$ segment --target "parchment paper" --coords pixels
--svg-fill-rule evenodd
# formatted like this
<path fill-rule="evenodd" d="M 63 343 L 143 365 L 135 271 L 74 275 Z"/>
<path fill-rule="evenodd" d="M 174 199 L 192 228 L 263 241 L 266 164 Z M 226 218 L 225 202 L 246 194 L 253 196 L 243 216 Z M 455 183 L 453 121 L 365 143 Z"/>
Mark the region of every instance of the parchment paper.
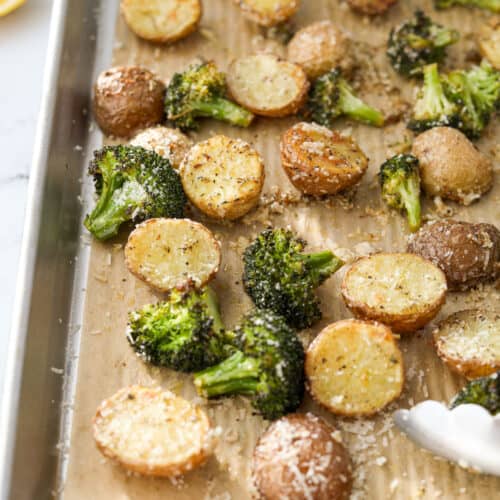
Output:
<path fill-rule="evenodd" d="M 104 244 L 93 241 L 80 358 L 68 476 L 63 495 L 66 500 L 155 499 L 249 499 L 249 459 L 257 438 L 267 425 L 242 398 L 208 403 L 198 399 L 188 377 L 149 367 L 135 356 L 124 335 L 128 311 L 158 298 L 146 286 L 128 273 L 123 261 L 124 232 L 120 239 Z M 278 146 L 280 134 L 299 118 L 258 120 L 248 131 L 208 122 L 194 138 L 199 141 L 218 131 L 251 142 L 264 157 L 266 166 L 266 182 L 260 208 L 233 225 L 214 224 L 195 214 L 191 216 L 206 223 L 223 242 L 223 265 L 213 285 L 220 296 L 225 323 L 230 327 L 251 305 L 241 286 L 241 252 L 252 237 L 266 225 L 288 226 L 310 242 L 310 249 L 330 248 L 348 260 L 375 250 L 403 251 L 407 234 L 405 220 L 382 205 L 375 176 L 381 161 L 400 150 L 410 136 L 401 121 L 380 130 L 339 120 L 337 129 L 352 134 L 370 159 L 370 169 L 355 192 L 320 201 L 302 200 L 281 169 Z M 432 325 L 424 331 L 401 340 L 407 378 L 404 395 L 379 416 L 369 419 L 340 419 L 323 410 L 306 398 L 301 411 L 312 410 L 342 430 L 357 472 L 353 499 L 492 499 L 500 496 L 500 479 L 472 474 L 420 450 L 392 427 L 391 411 L 430 398 L 447 401 L 465 381 L 451 374 L 435 353 L 428 336 Z M 153 480 L 131 476 L 99 455 L 92 438 L 91 421 L 99 402 L 124 386 L 135 383 L 160 385 L 201 403 L 222 432 L 216 454 L 206 465 L 174 484 L 167 480 Z M 397 116 L 412 95 L 413 86 L 395 76 L 382 52 L 390 27 L 409 16 L 416 6 L 423 6 L 435 19 L 460 30 L 463 39 L 452 49 L 450 61 L 458 67 L 474 55 L 473 31 L 488 17 L 483 11 L 456 9 L 435 13 L 429 1 L 401 1 L 383 18 L 369 19 L 352 13 L 345 4 L 332 0 L 305 1 L 295 21 L 299 28 L 317 20 L 330 19 L 359 42 L 360 75 L 370 83 L 368 101 L 382 105 L 387 113 Z M 245 20 L 231 0 L 205 0 L 201 30 L 186 40 L 169 47 L 151 45 L 136 38 L 119 18 L 114 55 L 114 64 L 144 64 L 166 79 L 197 57 L 214 58 L 223 70 L 232 57 L 264 49 L 282 52 L 278 43 L 266 42 L 257 26 Z M 467 209 L 426 199 L 424 213 L 430 218 L 443 214 L 469 221 L 499 222 L 499 188 L 498 175 L 492 192 Z M 339 297 L 340 271 L 320 289 L 325 318 L 302 336 L 307 344 L 327 323 L 351 316 Z M 492 285 L 468 294 L 450 294 L 438 319 L 465 307 L 499 305 L 499 293 Z M 493 126 L 477 145 L 498 162 L 498 126 Z M 391 99 L 380 101 L 381 94 L 389 94 Z"/>

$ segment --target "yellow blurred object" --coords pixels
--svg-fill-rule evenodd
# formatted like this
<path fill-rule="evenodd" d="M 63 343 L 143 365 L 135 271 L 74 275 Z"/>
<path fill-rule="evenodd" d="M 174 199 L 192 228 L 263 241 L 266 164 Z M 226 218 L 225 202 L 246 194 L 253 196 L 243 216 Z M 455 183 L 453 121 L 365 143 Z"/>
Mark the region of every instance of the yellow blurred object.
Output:
<path fill-rule="evenodd" d="M 10 13 L 18 8 L 25 3 L 26 0 L 0 0 L 0 17 L 4 16 Z"/>

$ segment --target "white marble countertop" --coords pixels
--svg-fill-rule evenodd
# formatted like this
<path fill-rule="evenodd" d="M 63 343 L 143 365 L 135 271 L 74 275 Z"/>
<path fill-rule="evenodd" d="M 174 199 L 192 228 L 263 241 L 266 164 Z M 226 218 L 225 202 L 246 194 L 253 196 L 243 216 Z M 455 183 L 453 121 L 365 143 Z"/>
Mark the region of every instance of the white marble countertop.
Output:
<path fill-rule="evenodd" d="M 0 19 L 0 99 L 2 110 L 0 114 L 0 149 L 2 153 L 2 160 L 0 164 L 0 209 L 5 215 L 3 221 L 2 245 L 0 251 L 0 389 L 3 385 L 6 348 L 10 330 L 11 316 L 22 236 L 26 195 L 42 88 L 43 72 L 45 64 L 52 0 L 29 0 L 20 9 Z"/>

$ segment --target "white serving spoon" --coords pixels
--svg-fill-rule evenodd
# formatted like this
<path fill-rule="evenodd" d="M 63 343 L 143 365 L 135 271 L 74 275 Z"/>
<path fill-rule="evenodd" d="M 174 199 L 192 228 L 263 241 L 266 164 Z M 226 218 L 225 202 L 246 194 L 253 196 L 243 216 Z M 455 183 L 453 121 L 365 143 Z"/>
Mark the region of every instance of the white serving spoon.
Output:
<path fill-rule="evenodd" d="M 451 410 L 441 403 L 433 400 L 428 400 L 420 403 L 408 410 L 397 410 L 393 417 L 396 424 L 405 434 L 422 447 L 463 467 L 472 469 L 478 472 L 500 476 L 500 414 L 493 416 L 485 409 L 479 405 L 469 404 L 460 405 Z"/>

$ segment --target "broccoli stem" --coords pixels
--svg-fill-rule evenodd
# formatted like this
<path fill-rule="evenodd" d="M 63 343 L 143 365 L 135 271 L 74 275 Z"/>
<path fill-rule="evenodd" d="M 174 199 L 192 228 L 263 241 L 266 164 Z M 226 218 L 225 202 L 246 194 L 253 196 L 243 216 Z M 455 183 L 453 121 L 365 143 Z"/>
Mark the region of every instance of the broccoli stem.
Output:
<path fill-rule="evenodd" d="M 451 7 L 454 5 L 460 5 L 468 7 L 476 7 L 492 11 L 493 12 L 500 13 L 500 0 L 436 0 L 436 7 L 442 9 Z"/>
<path fill-rule="evenodd" d="M 307 266 L 317 277 L 319 284 L 323 281 L 338 270 L 338 269 L 344 265 L 343 261 L 330 251 L 324 251 L 312 254 L 308 254 L 303 256 Z"/>
<path fill-rule="evenodd" d="M 409 180 L 402 185 L 400 193 L 402 202 L 407 213 L 407 218 L 410 230 L 414 232 L 418 230 L 421 224 L 421 215 L 420 192 L 420 186 L 413 180 Z"/>
<path fill-rule="evenodd" d="M 445 47 L 452 44 L 457 42 L 459 38 L 459 34 L 456 30 L 448 29 L 444 27 L 438 26 L 434 26 L 431 30 L 431 34 L 434 46 L 437 47 Z"/>
<path fill-rule="evenodd" d="M 453 106 L 446 98 L 439 74 L 437 64 L 433 63 L 424 67 L 423 70 L 424 81 L 423 90 L 423 96 L 421 100 L 417 101 L 415 112 L 415 118 L 418 120 L 441 115 L 445 115 L 453 112 Z"/>
<path fill-rule="evenodd" d="M 142 200 L 145 196 L 144 188 L 137 183 L 132 181 L 126 181 L 120 188 L 120 183 L 124 181 L 118 176 L 113 176 L 108 183 L 104 183 L 100 198 L 94 209 L 86 218 L 84 222 L 85 227 L 100 240 L 104 240 L 114 236 L 118 233 L 120 225 L 130 219 L 131 207 L 139 206 Z"/>
<path fill-rule="evenodd" d="M 384 122 L 384 118 L 381 112 L 376 109 L 369 106 L 360 99 L 354 95 L 351 88 L 345 80 L 341 79 L 339 82 L 339 105 L 343 113 L 352 118 L 371 125 L 378 126 L 383 126 Z"/>
<path fill-rule="evenodd" d="M 220 310 L 218 301 L 217 296 L 210 286 L 207 287 L 205 302 L 207 306 L 209 314 L 214 320 L 213 327 L 212 325 L 214 331 L 218 332 L 223 331 L 224 327 L 220 314 Z"/>
<path fill-rule="evenodd" d="M 207 117 L 211 117 L 218 120 L 225 121 L 234 125 L 242 127 L 248 127 L 253 120 L 254 116 L 251 112 L 239 106 L 224 98 L 213 98 L 206 101 L 200 101 L 192 104 L 192 110 L 200 116 Z"/>
<path fill-rule="evenodd" d="M 258 375 L 260 367 L 259 363 L 256 359 L 247 357 L 240 351 L 236 351 L 234 354 L 217 365 L 208 368 L 194 375 L 194 383 L 199 393 L 204 396 L 209 398 L 229 394 L 245 394 L 250 395 L 256 392 L 259 381 Z"/>

